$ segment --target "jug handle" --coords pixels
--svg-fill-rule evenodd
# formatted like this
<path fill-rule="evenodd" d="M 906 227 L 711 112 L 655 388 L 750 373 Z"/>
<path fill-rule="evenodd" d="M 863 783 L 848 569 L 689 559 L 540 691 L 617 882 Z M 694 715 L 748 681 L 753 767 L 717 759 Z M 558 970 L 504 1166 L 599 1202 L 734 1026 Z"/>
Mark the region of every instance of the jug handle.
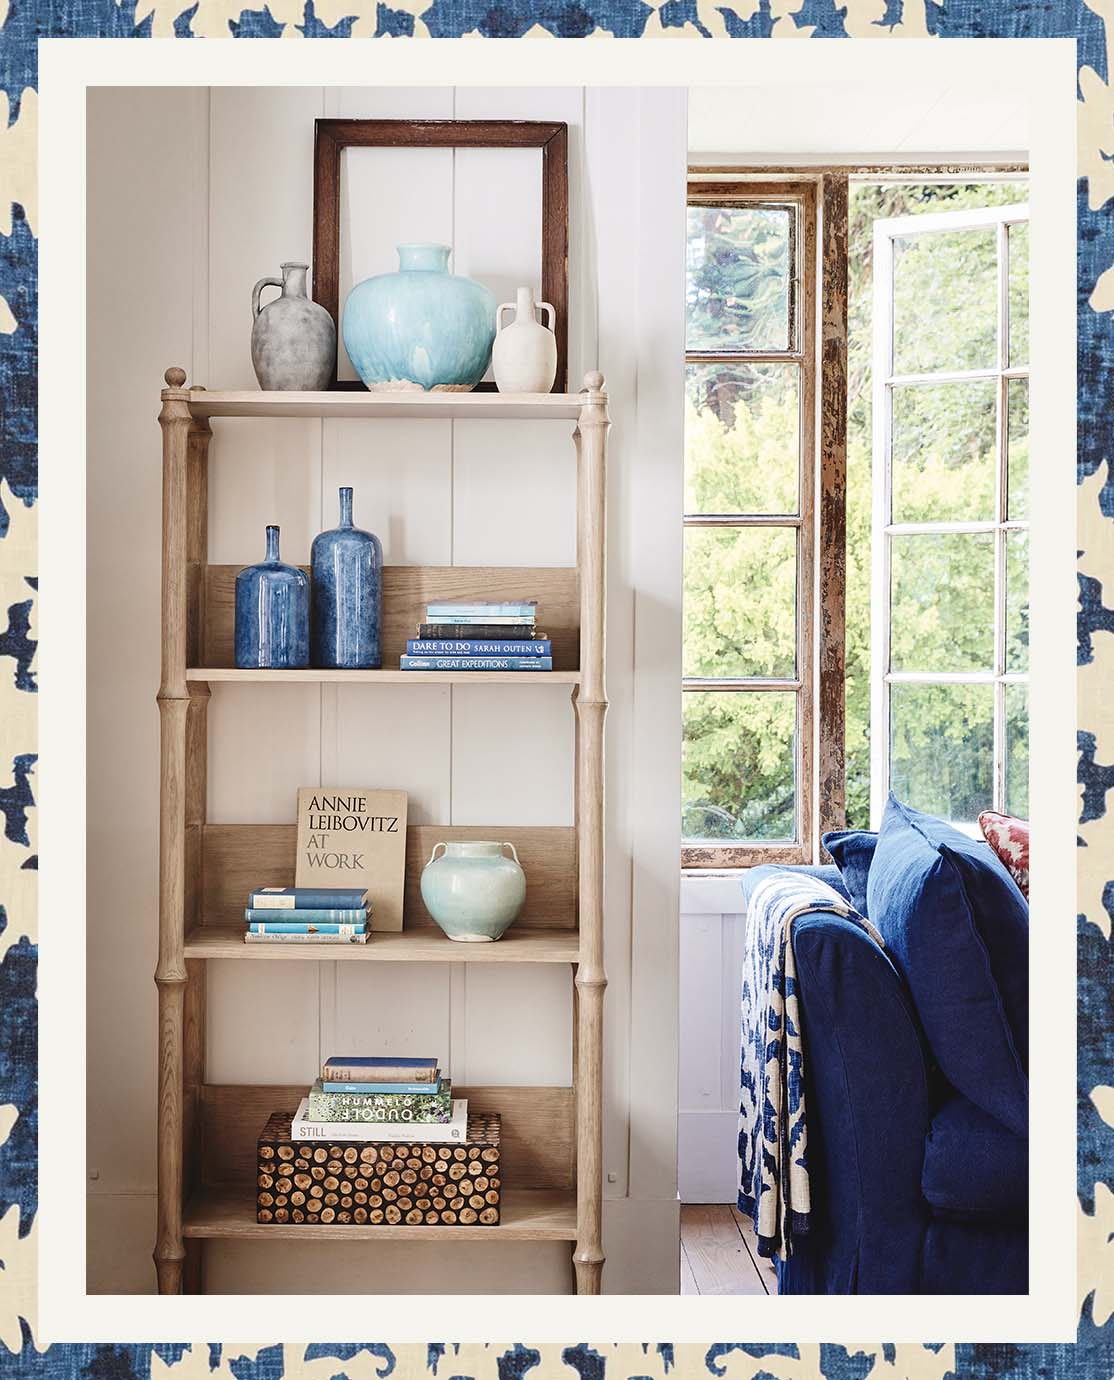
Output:
<path fill-rule="evenodd" d="M 510 302 L 506 302 L 498 306 L 496 314 L 497 331 L 503 329 L 503 313 L 508 310 L 516 310 L 516 303 Z"/>
<path fill-rule="evenodd" d="M 519 858 L 513 843 L 506 841 L 501 845 L 505 849 L 509 848 L 515 862 L 520 866 Z"/>
<path fill-rule="evenodd" d="M 548 322 L 544 323 L 551 332 L 555 332 L 555 325 L 556 315 L 554 307 L 546 301 L 536 303 L 537 310 L 548 313 Z"/>
<path fill-rule="evenodd" d="M 438 848 L 448 848 L 445 842 L 442 841 L 435 843 L 432 851 L 431 856 L 426 866 L 428 866 L 436 860 Z"/>
<path fill-rule="evenodd" d="M 253 319 L 259 315 L 261 310 L 260 303 L 261 291 L 268 286 L 273 286 L 283 289 L 283 280 L 274 278 L 263 278 L 257 282 L 253 290 L 252 299 L 252 309 Z"/>

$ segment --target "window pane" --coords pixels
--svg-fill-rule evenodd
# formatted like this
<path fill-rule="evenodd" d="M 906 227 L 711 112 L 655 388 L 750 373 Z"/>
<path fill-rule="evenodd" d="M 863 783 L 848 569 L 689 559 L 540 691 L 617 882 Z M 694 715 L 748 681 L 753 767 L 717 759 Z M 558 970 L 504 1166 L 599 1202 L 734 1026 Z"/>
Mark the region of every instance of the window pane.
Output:
<path fill-rule="evenodd" d="M 992 533 L 910 534 L 891 538 L 891 670 L 927 672 L 992 671 L 994 662 L 994 541 Z"/>
<path fill-rule="evenodd" d="M 994 520 L 995 516 L 996 426 L 996 385 L 992 379 L 969 382 L 896 388 L 893 393 L 892 426 L 892 508 L 893 522 Z"/>
<path fill-rule="evenodd" d="M 685 533 L 684 576 L 684 675 L 689 676 L 794 676 L 795 665 L 796 530 L 761 528 L 688 528 Z"/>
<path fill-rule="evenodd" d="M 790 320 L 791 239 L 795 212 L 791 208 L 758 206 L 736 207 L 690 206 L 688 210 L 687 283 L 687 349 L 694 351 L 787 351 L 792 338 Z"/>
<path fill-rule="evenodd" d="M 997 298 L 996 231 L 980 229 L 921 234 L 894 241 L 894 373 L 910 374 L 994 367 L 997 361 Z"/>
<path fill-rule="evenodd" d="M 1007 384 L 1008 470 L 1007 474 L 1008 516 L 1011 521 L 1029 517 L 1029 403 L 1027 379 L 1008 379 Z"/>
<path fill-rule="evenodd" d="M 683 696 L 683 779 L 682 784 L 683 836 L 686 841 L 707 840 L 734 843 L 749 841 L 792 841 L 795 837 L 795 694 L 775 692 L 686 692 Z"/>
<path fill-rule="evenodd" d="M 981 810 L 992 807 L 993 723 L 993 685 L 948 685 L 894 684 L 890 688 L 891 748 L 891 789 L 898 798 L 917 809 L 957 822 L 973 822 Z"/>
<path fill-rule="evenodd" d="M 1008 813 L 1027 820 L 1029 816 L 1029 791 L 1028 787 L 1029 763 L 1028 685 L 1023 683 L 1005 685 L 1005 731 L 1006 747 L 1005 770 L 1005 808 Z"/>
<path fill-rule="evenodd" d="M 736 362 L 719 365 L 693 364 L 687 365 L 686 452 L 686 512 L 693 514 L 794 513 L 798 511 L 799 438 L 800 427 L 799 368 L 796 364 L 749 364 Z"/>
<path fill-rule="evenodd" d="M 1014 366 L 1028 364 L 1029 358 L 1029 223 L 1020 223 L 1007 227 L 1009 264 L 1009 365 Z"/>
<path fill-rule="evenodd" d="M 1008 530 L 1004 533 L 1006 566 L 1005 670 L 1009 672 L 1027 671 L 1029 667 L 1029 536 L 1027 530 Z"/>

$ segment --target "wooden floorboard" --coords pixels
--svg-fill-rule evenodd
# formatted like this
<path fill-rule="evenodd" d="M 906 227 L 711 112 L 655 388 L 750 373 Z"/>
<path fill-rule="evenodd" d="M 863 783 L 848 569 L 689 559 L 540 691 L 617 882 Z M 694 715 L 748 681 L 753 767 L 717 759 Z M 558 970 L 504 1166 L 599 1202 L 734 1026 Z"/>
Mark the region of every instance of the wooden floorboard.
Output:
<path fill-rule="evenodd" d="M 757 1266 L 730 1205 L 702 1205 L 686 1204 L 681 1207 L 682 1265 L 682 1292 L 727 1295 L 763 1295 L 769 1292 L 765 1277 Z M 686 1288 L 686 1261 L 691 1280 Z"/>
<path fill-rule="evenodd" d="M 685 1295 L 695 1295 L 700 1293 L 682 1238 L 680 1257 L 680 1294 Z"/>
<path fill-rule="evenodd" d="M 766 1287 L 769 1294 L 776 1295 L 777 1291 L 776 1269 L 772 1260 L 759 1254 L 757 1246 L 757 1239 L 753 1222 L 733 1204 L 730 1209 L 757 1270 Z"/>

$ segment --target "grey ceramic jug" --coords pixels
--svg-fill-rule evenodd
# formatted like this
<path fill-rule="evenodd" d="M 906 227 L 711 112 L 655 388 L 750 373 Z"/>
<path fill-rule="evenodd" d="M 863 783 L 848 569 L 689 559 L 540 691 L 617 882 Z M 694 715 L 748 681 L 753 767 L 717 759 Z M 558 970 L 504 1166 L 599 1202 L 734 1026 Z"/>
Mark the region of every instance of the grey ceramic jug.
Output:
<path fill-rule="evenodd" d="M 263 278 L 254 287 L 252 300 L 253 322 L 251 341 L 252 363 L 261 388 L 265 390 L 312 391 L 327 389 L 332 379 L 336 355 L 336 328 L 328 311 L 307 296 L 308 264 L 288 262 L 281 265 L 282 279 Z M 281 295 L 263 308 L 260 304 L 262 290 L 269 286 L 281 288 Z"/>

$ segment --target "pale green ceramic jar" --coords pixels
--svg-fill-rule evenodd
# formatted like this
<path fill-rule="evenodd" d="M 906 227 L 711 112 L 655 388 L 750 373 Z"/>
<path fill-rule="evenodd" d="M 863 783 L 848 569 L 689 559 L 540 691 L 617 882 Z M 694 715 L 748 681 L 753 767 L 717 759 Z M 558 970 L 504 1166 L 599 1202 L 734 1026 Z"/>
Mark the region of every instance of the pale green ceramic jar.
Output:
<path fill-rule="evenodd" d="M 499 939 L 520 912 L 525 899 L 526 881 L 513 844 L 483 841 L 437 842 L 421 876 L 421 894 L 426 907 L 449 939 L 461 942 L 489 942 Z M 509 849 L 512 857 L 506 856 L 504 849 Z"/>

